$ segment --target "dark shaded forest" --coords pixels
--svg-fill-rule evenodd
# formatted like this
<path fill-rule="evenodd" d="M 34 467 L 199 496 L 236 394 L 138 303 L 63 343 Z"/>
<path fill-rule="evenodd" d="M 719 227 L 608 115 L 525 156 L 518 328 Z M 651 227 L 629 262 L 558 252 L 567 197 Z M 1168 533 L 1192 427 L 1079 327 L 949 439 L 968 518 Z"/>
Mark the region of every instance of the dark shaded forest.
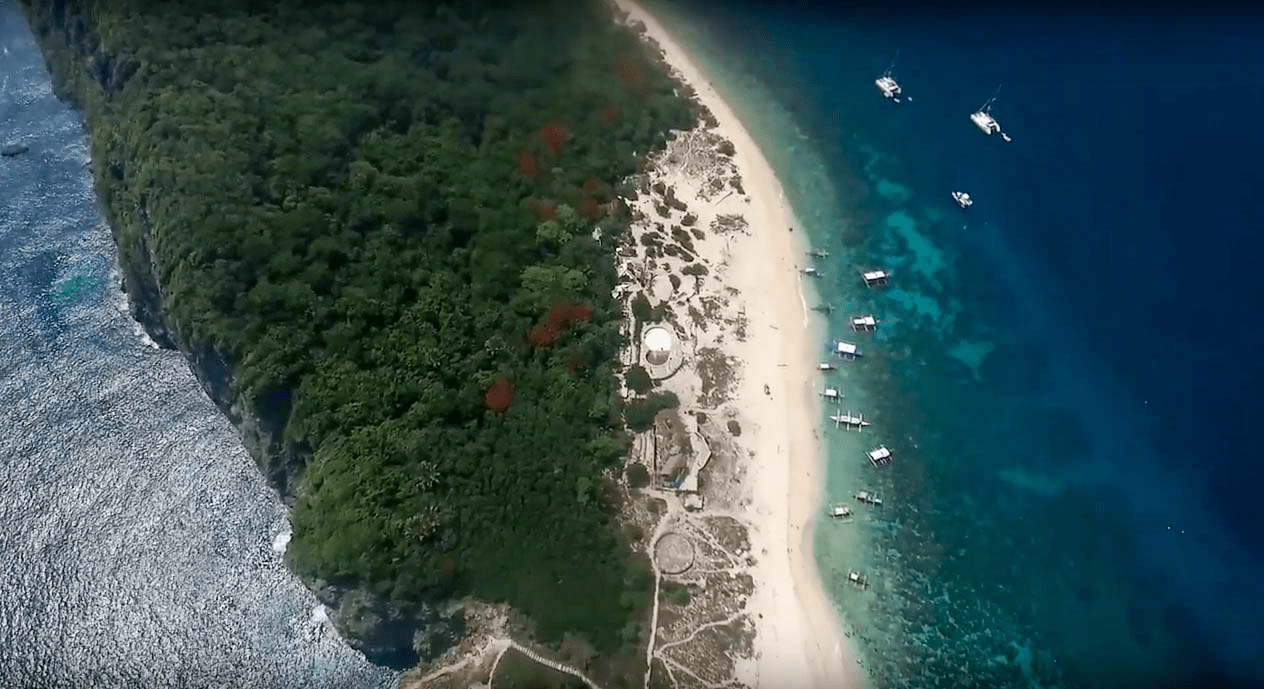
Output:
<path fill-rule="evenodd" d="M 602 477 L 626 452 L 614 368 L 620 345 L 612 246 L 627 222 L 615 192 L 671 129 L 691 126 L 695 107 L 675 93 L 663 67 L 600 2 L 407 2 L 24 0 L 56 78 L 87 119 L 98 186 L 129 279 L 147 272 L 159 288 L 162 317 L 184 351 L 213 351 L 227 363 L 235 393 L 281 421 L 277 451 L 303 458 L 293 491 L 291 564 L 305 579 L 332 582 L 408 607 L 464 594 L 510 603 L 532 620 L 544 641 L 575 630 L 603 650 L 635 642 L 648 579 L 610 523 L 616 494 Z M 48 46 L 53 33 L 69 37 L 61 54 Z"/>

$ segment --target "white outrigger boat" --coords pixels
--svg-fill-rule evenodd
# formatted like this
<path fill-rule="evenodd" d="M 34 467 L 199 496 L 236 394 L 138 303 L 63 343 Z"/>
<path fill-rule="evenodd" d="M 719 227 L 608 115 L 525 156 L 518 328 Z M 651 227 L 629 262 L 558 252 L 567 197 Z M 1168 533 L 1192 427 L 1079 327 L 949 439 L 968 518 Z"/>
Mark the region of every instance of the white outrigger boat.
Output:
<path fill-rule="evenodd" d="M 852 330 L 859 333 L 875 332 L 878 324 L 878 320 L 873 314 L 868 315 L 854 316 L 850 318 Z"/>
<path fill-rule="evenodd" d="M 822 258 L 820 259 L 828 258 L 830 254 L 828 251 L 821 249 L 815 249 L 806 253 L 811 256 L 815 258 Z"/>
<path fill-rule="evenodd" d="M 868 584 L 868 580 L 866 576 L 856 571 L 851 571 L 848 578 L 850 582 L 861 588 L 867 588 Z"/>
<path fill-rule="evenodd" d="M 864 355 L 855 344 L 841 341 L 836 341 L 833 345 L 834 353 L 841 358 L 848 361 L 854 360 Z"/>
<path fill-rule="evenodd" d="M 969 116 L 971 120 L 985 135 L 1000 134 L 1002 139 L 1007 142 L 1012 141 L 1010 137 L 1002 131 L 998 121 L 990 114 L 990 109 L 1000 91 L 999 85 L 997 90 L 980 109 Z"/>
<path fill-rule="evenodd" d="M 861 502 L 872 505 L 879 506 L 883 504 L 880 498 L 870 491 L 859 491 L 854 496 L 855 499 Z"/>
<path fill-rule="evenodd" d="M 812 277 L 823 277 L 824 273 L 820 272 L 814 267 L 809 266 L 800 270 L 802 274 Z"/>
<path fill-rule="evenodd" d="M 864 427 L 871 425 L 871 423 L 863 419 L 863 414 L 855 415 L 849 410 L 845 413 L 840 410 L 838 414 L 830 415 L 829 419 L 836 424 L 836 428 L 845 427 L 849 429 L 854 428 L 858 431 L 862 431 Z"/>
<path fill-rule="evenodd" d="M 873 466 L 878 467 L 889 464 L 893 458 L 891 451 L 882 444 L 876 448 L 866 453 L 869 460 Z"/>
<path fill-rule="evenodd" d="M 968 193 L 959 191 L 952 192 L 952 197 L 963 210 L 973 205 L 973 201 Z"/>
<path fill-rule="evenodd" d="M 831 371 L 836 370 L 837 367 L 831 363 L 826 362 L 818 364 L 818 370 L 823 371 Z"/>
<path fill-rule="evenodd" d="M 835 518 L 848 518 L 853 516 L 853 511 L 848 507 L 839 505 L 835 505 L 831 509 L 830 515 Z"/>
<path fill-rule="evenodd" d="M 891 275 L 888 271 L 880 269 L 862 272 L 862 278 L 867 286 L 872 287 L 883 286 L 889 283 Z"/>
<path fill-rule="evenodd" d="M 844 396 L 839 390 L 832 388 L 827 388 L 819 392 L 821 396 L 828 400 L 836 401 L 844 397 Z"/>
<path fill-rule="evenodd" d="M 875 81 L 876 86 L 884 98 L 892 100 L 899 104 L 899 97 L 902 93 L 902 88 L 893 76 L 893 71 L 895 60 L 894 58 L 890 65 Z M 896 59 L 898 59 L 898 52 L 896 53 Z"/>

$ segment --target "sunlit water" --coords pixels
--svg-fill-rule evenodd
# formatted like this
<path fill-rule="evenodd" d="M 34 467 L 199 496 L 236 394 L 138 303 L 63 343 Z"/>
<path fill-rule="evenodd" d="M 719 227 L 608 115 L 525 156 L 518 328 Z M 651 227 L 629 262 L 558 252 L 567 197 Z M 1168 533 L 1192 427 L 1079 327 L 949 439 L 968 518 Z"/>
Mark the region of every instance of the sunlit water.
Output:
<path fill-rule="evenodd" d="M 0 145 L 18 141 L 31 147 L 27 155 L 0 159 L 0 439 L 0 681 L 5 689 L 76 687 L 381 687 L 394 685 L 395 673 L 373 666 L 341 640 L 324 619 L 313 595 L 287 570 L 281 558 L 289 529 L 285 507 L 261 477 L 230 425 L 202 391 L 179 353 L 155 349 L 127 314 L 116 264 L 116 251 L 93 194 L 85 135 L 78 116 L 53 96 L 40 54 L 14 1 L 0 1 Z"/>

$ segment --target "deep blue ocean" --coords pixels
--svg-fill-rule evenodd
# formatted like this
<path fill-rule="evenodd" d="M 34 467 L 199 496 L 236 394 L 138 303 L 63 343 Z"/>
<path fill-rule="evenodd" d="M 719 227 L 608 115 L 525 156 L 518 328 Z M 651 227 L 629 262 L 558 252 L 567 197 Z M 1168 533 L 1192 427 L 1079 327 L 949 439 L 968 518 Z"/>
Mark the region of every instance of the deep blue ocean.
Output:
<path fill-rule="evenodd" d="M 838 377 L 851 405 L 875 422 L 865 441 L 832 433 L 829 495 L 839 501 L 866 487 L 883 493 L 887 504 L 850 524 L 823 523 L 817 533 L 818 563 L 875 687 L 1143 687 L 1256 685 L 1264 678 L 1258 663 L 1264 644 L 1264 532 L 1258 515 L 1263 471 L 1256 424 L 1264 417 L 1261 305 L 1264 250 L 1260 162 L 1264 144 L 1264 21 L 1254 16 L 1085 13 L 1070 5 L 1065 16 L 990 12 L 822 9 L 821 4 L 676 2 L 646 3 L 688 48 L 765 149 L 814 245 L 831 251 L 817 294 L 832 306 L 830 335 L 861 342 L 869 354 Z M 1013 142 L 983 135 L 968 118 L 1002 86 L 992 111 Z M 899 51 L 894 71 L 910 101 L 885 102 L 873 83 Z M 897 278 L 889 290 L 866 290 L 856 275 L 860 266 L 891 267 Z M 867 311 L 882 319 L 876 336 L 852 334 L 846 316 Z M 897 454 L 889 468 L 870 468 L 860 453 L 881 441 Z M 865 592 L 846 586 L 845 574 L 862 568 L 875 583 Z M 976 204 L 963 212 L 949 197 L 952 190 L 969 191 Z"/>

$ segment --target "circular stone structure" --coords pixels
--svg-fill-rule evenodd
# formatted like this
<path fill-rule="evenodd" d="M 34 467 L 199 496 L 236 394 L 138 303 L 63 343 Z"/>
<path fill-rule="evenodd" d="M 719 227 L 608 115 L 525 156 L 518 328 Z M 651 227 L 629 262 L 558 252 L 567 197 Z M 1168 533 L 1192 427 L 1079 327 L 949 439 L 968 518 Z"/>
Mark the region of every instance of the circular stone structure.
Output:
<path fill-rule="evenodd" d="M 694 549 L 689 539 L 678 533 L 670 532 L 663 535 L 655 544 L 655 561 L 663 573 L 673 575 L 685 572 L 692 566 L 694 557 Z"/>
<path fill-rule="evenodd" d="M 649 363 L 658 366 L 662 365 L 668 361 L 672 349 L 673 341 L 672 335 L 666 328 L 659 326 L 648 328 L 644 336 L 644 343 L 646 350 L 646 358 Z"/>

